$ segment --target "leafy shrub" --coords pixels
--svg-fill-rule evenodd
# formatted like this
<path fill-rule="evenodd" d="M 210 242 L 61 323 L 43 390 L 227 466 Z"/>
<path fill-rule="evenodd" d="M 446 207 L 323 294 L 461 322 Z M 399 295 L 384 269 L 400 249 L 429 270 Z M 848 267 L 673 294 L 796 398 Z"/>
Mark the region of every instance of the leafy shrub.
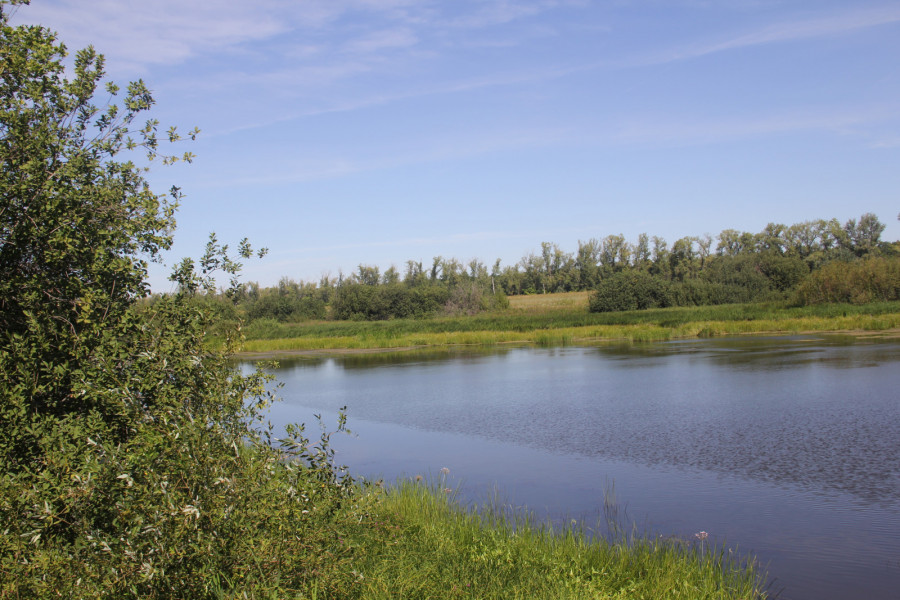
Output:
<path fill-rule="evenodd" d="M 771 293 L 768 289 L 754 289 L 735 284 L 716 283 L 698 279 L 689 279 L 682 282 L 675 282 L 671 285 L 670 292 L 672 306 L 702 306 L 749 302 L 756 301 L 769 297 Z"/>
<path fill-rule="evenodd" d="M 594 312 L 611 312 L 672 306 L 671 287 L 667 281 L 644 272 L 631 270 L 616 273 L 601 281 L 596 290 L 589 299 L 589 311 Z"/>
<path fill-rule="evenodd" d="M 794 302 L 799 305 L 807 305 L 830 302 L 845 302 L 859 304 L 881 301 L 900 300 L 900 257 L 871 257 L 864 260 L 851 262 L 835 261 L 826 264 L 820 269 L 809 274 L 798 287 L 794 295 Z"/>
<path fill-rule="evenodd" d="M 492 294 L 475 282 L 464 282 L 453 288 L 443 308 L 445 313 L 451 315 L 473 315 L 486 310 L 492 310 L 509 307 L 508 299 L 503 292 Z"/>
<path fill-rule="evenodd" d="M 326 315 L 326 308 L 324 300 L 320 297 L 310 295 L 300 296 L 292 296 L 269 293 L 261 296 L 257 299 L 248 303 L 247 308 L 247 316 L 251 321 L 261 319 L 271 319 L 281 322 L 293 322 L 311 319 L 324 319 Z"/>
<path fill-rule="evenodd" d="M 343 566 L 352 551 L 337 544 L 338 515 L 362 519 L 346 505 L 358 501 L 342 471 L 334 466 L 327 432 L 314 444 L 297 427 L 279 442 L 259 420 L 271 398 L 263 371 L 243 374 L 228 366 L 229 354 L 240 340 L 231 332 L 222 351 L 209 351 L 205 343 L 217 309 L 197 293 L 215 289 L 210 272 L 236 273 L 241 265 L 211 238 L 198 276 L 190 259 L 181 263 L 173 275 L 180 292 L 140 304 L 147 293 L 145 258 L 171 246 L 177 190 L 170 201 L 151 193 L 139 166 L 115 159 L 133 140 L 154 159 L 176 160 L 159 154 L 155 121 L 135 131 L 131 124 L 154 101 L 143 83 L 131 83 L 120 108 L 95 109 L 90 103 L 101 77 L 103 60 L 90 49 L 77 53 L 71 82 L 63 77 L 65 52 L 49 31 L 36 27 L 10 27 L 6 13 L 9 3 L 0 1 L 0 194 L 0 470 L 0 598 L 219 598 L 241 591 L 252 597 L 308 596 L 312 580 L 325 596 L 350 588 L 353 578 Z M 250 245 L 241 243 L 240 257 L 250 257 Z"/>
<path fill-rule="evenodd" d="M 433 285 L 423 285 L 409 289 L 413 299 L 413 304 L 417 307 L 412 316 L 426 316 L 435 314 L 441 310 L 448 300 L 450 295 L 449 289 L 445 286 Z"/>
<path fill-rule="evenodd" d="M 759 257 L 759 268 L 768 280 L 771 288 L 781 292 L 786 292 L 795 288 L 810 271 L 806 261 L 798 257 L 790 257 L 772 253 L 762 253 Z"/>
<path fill-rule="evenodd" d="M 774 285 L 764 273 L 760 257 L 747 255 L 735 257 L 717 257 L 702 278 L 686 278 L 682 281 L 670 281 L 643 271 L 631 270 L 619 272 L 603 280 L 589 299 L 589 309 L 593 312 L 608 312 L 679 306 L 702 306 L 772 300 L 785 297 L 779 290 L 783 285 L 790 285 L 799 272 L 805 272 L 807 266 L 801 261 L 779 257 L 766 263 L 779 282 Z"/>
<path fill-rule="evenodd" d="M 435 314 L 445 305 L 450 296 L 450 292 L 446 286 L 419 286 L 411 288 L 399 283 L 379 285 L 369 285 L 352 283 L 340 285 L 336 290 L 332 302 L 332 316 L 337 319 L 348 320 L 384 320 L 394 318 L 424 317 Z"/>
<path fill-rule="evenodd" d="M 760 265 L 759 256 L 755 253 L 746 253 L 733 256 L 717 256 L 710 260 L 702 274 L 702 279 L 710 283 L 722 285 L 727 289 L 739 288 L 746 290 L 745 297 L 751 299 L 763 296 L 771 290 L 771 282 Z"/>

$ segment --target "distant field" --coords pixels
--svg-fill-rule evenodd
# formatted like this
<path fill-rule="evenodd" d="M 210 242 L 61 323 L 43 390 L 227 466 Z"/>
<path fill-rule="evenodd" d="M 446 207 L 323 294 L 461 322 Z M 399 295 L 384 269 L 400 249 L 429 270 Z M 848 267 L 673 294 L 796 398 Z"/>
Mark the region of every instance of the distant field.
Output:
<path fill-rule="evenodd" d="M 590 292 L 589 291 L 573 292 L 548 294 L 522 295 L 509 297 L 510 310 L 530 312 L 540 312 L 548 310 L 582 310 L 587 313 Z"/>

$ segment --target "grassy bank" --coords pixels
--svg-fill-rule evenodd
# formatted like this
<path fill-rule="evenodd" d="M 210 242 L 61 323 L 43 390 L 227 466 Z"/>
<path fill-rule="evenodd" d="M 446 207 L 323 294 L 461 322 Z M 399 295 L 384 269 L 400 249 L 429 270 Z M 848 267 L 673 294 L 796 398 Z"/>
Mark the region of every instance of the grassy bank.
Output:
<path fill-rule="evenodd" d="M 452 502 L 449 491 L 410 480 L 383 492 L 370 492 L 368 526 L 358 526 L 340 543 L 353 550 L 353 596 L 370 599 L 409 598 L 494 598 L 615 599 L 648 598 L 659 599 L 736 599 L 766 597 L 760 590 L 762 577 L 752 564 L 739 564 L 730 553 L 707 546 L 705 541 L 627 538 L 620 534 L 612 541 L 587 535 L 575 526 L 558 532 L 523 515 L 509 515 L 497 510 L 465 511 Z"/>
<path fill-rule="evenodd" d="M 783 304 L 744 304 L 660 309 L 611 313 L 590 313 L 587 309 L 587 295 L 582 293 L 513 297 L 508 309 L 471 316 L 446 317 L 368 322 L 360 321 L 326 321 L 290 324 L 271 321 L 256 321 L 245 328 L 245 352 L 313 351 L 381 349 L 462 345 L 491 345 L 513 343 L 543 345 L 558 345 L 600 342 L 606 340 L 649 341 L 741 334 L 843 331 L 884 331 L 900 328 L 900 302 L 886 302 L 861 305 L 845 304 L 825 304 L 806 307 L 789 307 Z"/>

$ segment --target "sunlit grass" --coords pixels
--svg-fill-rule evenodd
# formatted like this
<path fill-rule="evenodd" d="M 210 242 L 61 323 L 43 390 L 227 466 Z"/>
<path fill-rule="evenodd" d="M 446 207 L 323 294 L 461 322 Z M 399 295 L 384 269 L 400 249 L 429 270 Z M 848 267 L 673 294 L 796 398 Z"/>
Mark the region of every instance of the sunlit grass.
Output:
<path fill-rule="evenodd" d="M 451 490 L 407 480 L 381 493 L 370 514 L 371 527 L 358 529 L 351 542 L 355 547 L 357 559 L 354 564 L 361 598 L 508 598 L 691 599 L 745 599 L 766 597 L 760 590 L 763 578 L 752 561 L 742 564 L 732 553 L 704 545 L 697 541 L 634 537 L 619 532 L 611 537 L 588 534 L 580 523 L 557 530 L 524 512 L 509 512 L 492 505 L 477 510 L 465 510 L 453 502 Z"/>
<path fill-rule="evenodd" d="M 612 313 L 588 313 L 575 300 L 576 294 L 549 294 L 545 296 L 527 296 L 520 307 L 471 316 L 410 319 L 372 322 L 356 321 L 325 321 L 295 324 L 284 324 L 271 321 L 256 321 L 245 328 L 247 352 L 376 349 L 453 346 L 487 346 L 503 344 L 527 344 L 551 346 L 619 340 L 634 342 L 646 342 L 685 338 L 745 334 L 845 331 L 882 331 L 900 328 L 900 301 L 862 305 L 840 304 L 792 307 L 781 304 L 743 304 L 700 307 L 686 307 Z"/>
<path fill-rule="evenodd" d="M 540 312 L 550 310 L 581 310 L 587 313 L 590 292 L 582 291 L 580 292 L 572 292 L 548 294 L 522 295 L 509 297 L 509 308 L 514 311 L 531 312 Z"/>

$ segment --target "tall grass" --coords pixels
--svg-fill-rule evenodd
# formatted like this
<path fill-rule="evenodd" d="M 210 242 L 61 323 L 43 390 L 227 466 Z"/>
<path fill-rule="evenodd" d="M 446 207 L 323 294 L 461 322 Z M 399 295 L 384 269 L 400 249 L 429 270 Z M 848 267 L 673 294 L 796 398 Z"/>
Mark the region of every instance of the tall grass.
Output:
<path fill-rule="evenodd" d="M 707 547 L 705 542 L 631 536 L 618 533 L 614 538 L 591 536 L 578 524 L 555 530 L 524 512 L 511 512 L 490 505 L 478 511 L 463 509 L 452 501 L 452 492 L 423 482 L 404 481 L 384 492 L 373 507 L 372 527 L 359 530 L 351 543 L 356 547 L 358 583 L 361 598 L 471 598 L 638 599 L 738 599 L 763 598 L 762 577 L 753 562 L 741 562 L 724 549 Z"/>

